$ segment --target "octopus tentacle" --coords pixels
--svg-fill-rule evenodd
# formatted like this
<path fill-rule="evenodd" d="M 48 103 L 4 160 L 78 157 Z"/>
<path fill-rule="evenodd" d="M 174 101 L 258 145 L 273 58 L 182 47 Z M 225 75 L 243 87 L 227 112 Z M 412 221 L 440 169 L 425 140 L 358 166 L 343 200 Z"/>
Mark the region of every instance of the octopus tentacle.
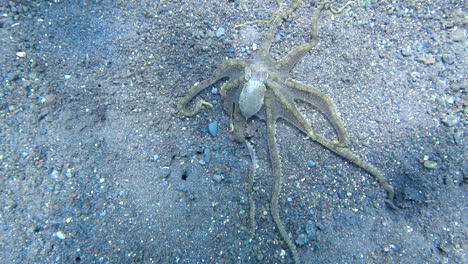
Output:
<path fill-rule="evenodd" d="M 292 254 L 293 259 L 296 264 L 300 263 L 300 262 L 296 247 L 289 237 L 283 222 L 280 218 L 279 213 L 279 196 L 281 191 L 282 181 L 281 160 L 280 162 L 279 152 L 276 140 L 276 125 L 275 108 L 275 104 L 274 93 L 268 92 L 265 99 L 265 108 L 266 120 L 268 143 L 270 158 L 273 171 L 274 175 L 274 186 L 272 194 L 271 207 L 271 213 L 274 221 L 283 239 L 286 243 L 288 247 Z"/>
<path fill-rule="evenodd" d="M 201 99 L 196 102 L 194 109 L 191 110 L 187 108 L 188 103 L 203 90 L 218 81 L 224 78 L 233 79 L 242 75 L 243 69 L 250 63 L 246 60 L 234 59 L 225 61 L 219 66 L 210 78 L 204 81 L 197 83 L 188 91 L 186 96 L 181 100 L 178 106 L 179 110 L 183 115 L 190 116 L 196 115 L 201 109 L 208 107 L 212 107 L 211 104 Z"/>

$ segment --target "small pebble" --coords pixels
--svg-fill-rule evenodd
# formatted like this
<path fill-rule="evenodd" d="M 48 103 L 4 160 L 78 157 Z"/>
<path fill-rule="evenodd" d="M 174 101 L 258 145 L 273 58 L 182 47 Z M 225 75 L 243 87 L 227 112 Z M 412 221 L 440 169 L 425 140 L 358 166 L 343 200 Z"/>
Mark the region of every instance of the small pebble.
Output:
<path fill-rule="evenodd" d="M 159 155 L 153 155 L 153 161 L 155 162 L 159 160 Z"/>
<path fill-rule="evenodd" d="M 213 94 L 217 94 L 218 93 L 218 89 L 214 87 L 211 89 L 211 93 Z"/>
<path fill-rule="evenodd" d="M 258 253 L 256 257 L 257 259 L 257 260 L 261 262 L 262 261 L 264 260 L 264 255 L 260 253 L 259 254 Z"/>
<path fill-rule="evenodd" d="M 418 59 L 421 63 L 422 62 L 427 65 L 430 65 L 435 63 L 435 56 L 431 54 L 428 54 L 424 55 Z"/>
<path fill-rule="evenodd" d="M 344 199 L 345 197 L 344 191 L 343 190 L 339 190 L 337 191 L 337 195 L 340 199 Z"/>
<path fill-rule="evenodd" d="M 255 51 L 257 50 L 258 46 L 256 43 L 253 43 L 252 46 L 252 50 Z"/>
<path fill-rule="evenodd" d="M 27 57 L 25 56 L 27 55 L 26 52 L 20 51 L 15 53 L 17 54 L 16 55 L 21 58 Z"/>
<path fill-rule="evenodd" d="M 203 166 L 207 164 L 206 163 L 205 160 L 202 159 L 198 161 L 199 164 Z"/>
<path fill-rule="evenodd" d="M 442 124 L 443 122 L 446 126 L 451 127 L 456 125 L 460 122 L 460 118 L 454 115 L 446 115 L 441 118 Z"/>
<path fill-rule="evenodd" d="M 403 56 L 407 57 L 412 55 L 412 51 L 411 46 L 406 46 L 408 47 L 402 48 L 401 53 Z"/>
<path fill-rule="evenodd" d="M 462 27 L 455 27 L 453 31 L 451 33 L 451 37 L 453 41 L 458 42 L 463 42 L 465 40 L 466 36 L 465 29 Z"/>
<path fill-rule="evenodd" d="M 450 54 L 445 54 L 443 55 L 442 56 L 442 61 L 446 64 L 450 65 L 454 64 L 455 60 L 454 56 Z"/>
<path fill-rule="evenodd" d="M 205 148 L 203 152 L 203 159 L 206 163 L 210 162 L 211 158 L 211 150 L 209 148 Z"/>
<path fill-rule="evenodd" d="M 303 246 L 308 243 L 308 239 L 306 234 L 300 234 L 297 238 L 295 242 L 298 246 Z"/>
<path fill-rule="evenodd" d="M 311 168 L 315 167 L 316 165 L 316 163 L 310 160 L 308 162 L 307 160 L 307 165 Z"/>
<path fill-rule="evenodd" d="M 10 81 L 8 82 L 15 81 L 17 78 L 18 80 L 19 75 L 15 72 L 10 72 L 8 73 L 7 73 L 6 77 L 6 81 Z"/>
<path fill-rule="evenodd" d="M 454 104 L 455 102 L 455 97 L 453 96 L 446 96 L 445 99 L 446 103 L 450 104 Z"/>
<path fill-rule="evenodd" d="M 224 27 L 219 27 L 216 31 L 215 35 L 219 38 L 220 37 L 223 35 L 224 35 L 225 31 Z"/>
<path fill-rule="evenodd" d="M 215 174 L 213 177 L 213 180 L 219 183 L 220 182 L 223 180 L 223 176 L 219 174 Z"/>
<path fill-rule="evenodd" d="M 53 180 L 57 180 L 59 177 L 59 172 L 55 169 L 53 169 L 50 174 L 50 175 Z"/>
<path fill-rule="evenodd" d="M 62 240 L 66 238 L 66 234 L 62 231 L 57 231 L 59 232 L 55 232 L 57 233 L 55 234 L 58 239 Z"/>
<path fill-rule="evenodd" d="M 208 127 L 208 131 L 211 136 L 216 137 L 218 132 L 218 125 L 216 121 L 209 123 Z"/>
<path fill-rule="evenodd" d="M 434 161 L 427 160 L 423 162 L 424 167 L 425 167 L 429 169 L 436 169 L 438 164 Z"/>

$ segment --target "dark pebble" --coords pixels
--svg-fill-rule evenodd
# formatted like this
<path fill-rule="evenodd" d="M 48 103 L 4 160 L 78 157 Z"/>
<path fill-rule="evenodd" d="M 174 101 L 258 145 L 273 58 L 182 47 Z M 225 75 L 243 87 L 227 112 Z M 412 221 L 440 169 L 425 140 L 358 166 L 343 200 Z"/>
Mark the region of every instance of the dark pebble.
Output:
<path fill-rule="evenodd" d="M 211 136 L 216 137 L 218 132 L 218 125 L 216 121 L 209 123 L 208 127 L 208 131 Z"/>

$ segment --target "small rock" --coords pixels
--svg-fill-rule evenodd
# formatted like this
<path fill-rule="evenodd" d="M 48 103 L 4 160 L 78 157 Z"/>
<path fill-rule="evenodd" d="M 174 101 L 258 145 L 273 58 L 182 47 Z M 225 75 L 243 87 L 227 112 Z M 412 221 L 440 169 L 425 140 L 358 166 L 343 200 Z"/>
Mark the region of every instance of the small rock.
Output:
<path fill-rule="evenodd" d="M 20 52 L 16 52 L 16 55 L 21 58 L 22 58 L 26 57 L 27 53 L 23 51 L 18 51 Z"/>
<path fill-rule="evenodd" d="M 416 81 L 421 78 L 421 74 L 418 72 L 414 71 L 410 73 L 410 75 L 412 79 L 412 81 Z"/>
<path fill-rule="evenodd" d="M 222 176 L 224 175 L 216 174 L 213 176 L 213 180 L 219 183 L 220 182 L 222 181 L 224 177 Z"/>
<path fill-rule="evenodd" d="M 344 199 L 345 197 L 344 191 L 343 190 L 339 190 L 337 191 L 337 195 L 340 199 Z"/>
<path fill-rule="evenodd" d="M 450 127 L 454 126 L 460 122 L 460 118 L 454 115 L 446 115 L 441 118 L 442 124 L 443 122 L 446 126 Z"/>
<path fill-rule="evenodd" d="M 407 46 L 404 48 L 402 48 L 401 53 L 403 56 L 408 57 L 412 55 L 412 51 L 411 46 L 407 45 L 409 46 Z"/>
<path fill-rule="evenodd" d="M 451 33 L 451 37 L 453 41 L 458 42 L 463 42 L 465 39 L 466 38 L 465 29 L 461 27 L 455 27 L 453 31 Z"/>
<path fill-rule="evenodd" d="M 391 244 L 388 245 L 383 248 L 383 251 L 387 253 L 392 251 L 396 251 L 398 249 L 395 245 Z"/>
<path fill-rule="evenodd" d="M 435 56 L 431 54 L 427 54 L 423 56 L 418 59 L 421 63 L 422 62 L 427 65 L 430 65 L 435 63 Z"/>
<path fill-rule="evenodd" d="M 258 46 L 256 43 L 253 43 L 252 46 L 252 50 L 255 51 L 257 50 Z"/>
<path fill-rule="evenodd" d="M 308 162 L 307 160 L 307 165 L 311 168 L 315 167 L 316 165 L 316 163 L 311 160 L 309 160 Z"/>
<path fill-rule="evenodd" d="M 5 206 L 4 208 L 8 210 L 12 210 L 18 207 L 18 205 L 16 201 L 9 199 L 6 202 Z"/>
<path fill-rule="evenodd" d="M 58 179 L 60 174 L 56 169 L 52 169 L 52 170 L 50 174 L 50 175 L 53 180 L 57 180 Z"/>
<path fill-rule="evenodd" d="M 256 257 L 258 261 L 262 262 L 264 259 L 264 255 L 260 253 L 259 254 L 258 253 Z"/>
<path fill-rule="evenodd" d="M 446 64 L 450 65 L 454 64 L 455 60 L 454 56 L 450 54 L 445 54 L 443 55 L 442 56 L 442 61 Z"/>
<path fill-rule="evenodd" d="M 208 131 L 211 136 L 216 137 L 217 135 L 218 129 L 218 125 L 216 121 L 209 123 L 208 127 Z"/>
<path fill-rule="evenodd" d="M 450 95 L 446 95 L 445 97 L 444 95 L 444 99 L 447 104 L 454 104 L 455 102 L 455 97 Z"/>
<path fill-rule="evenodd" d="M 206 165 L 206 161 L 202 159 L 198 161 L 199 164 L 203 166 Z"/>
<path fill-rule="evenodd" d="M 436 169 L 438 165 L 435 161 L 427 160 L 423 162 L 423 164 L 425 168 L 432 169 Z"/>
<path fill-rule="evenodd" d="M 56 237 L 61 240 L 65 239 L 66 238 L 66 234 L 62 231 L 59 231 L 55 233 Z"/>
<path fill-rule="evenodd" d="M 218 93 L 218 89 L 214 87 L 211 89 L 211 93 L 213 94 L 217 94 Z"/>
<path fill-rule="evenodd" d="M 219 27 L 216 31 L 215 35 L 219 38 L 220 37 L 223 35 L 224 35 L 225 31 L 224 27 Z"/>
<path fill-rule="evenodd" d="M 153 161 L 155 162 L 159 160 L 159 155 L 153 155 Z"/>
<path fill-rule="evenodd" d="M 10 82 L 15 81 L 19 77 L 18 73 L 14 72 L 10 72 L 8 73 L 7 73 L 6 77 L 6 81 Z"/>
<path fill-rule="evenodd" d="M 203 152 L 203 159 L 206 163 L 210 162 L 211 158 L 211 150 L 209 148 L 205 148 Z"/>
<path fill-rule="evenodd" d="M 303 246 L 308 243 L 309 240 L 308 239 L 306 234 L 300 234 L 295 241 L 295 243 L 299 246 Z"/>

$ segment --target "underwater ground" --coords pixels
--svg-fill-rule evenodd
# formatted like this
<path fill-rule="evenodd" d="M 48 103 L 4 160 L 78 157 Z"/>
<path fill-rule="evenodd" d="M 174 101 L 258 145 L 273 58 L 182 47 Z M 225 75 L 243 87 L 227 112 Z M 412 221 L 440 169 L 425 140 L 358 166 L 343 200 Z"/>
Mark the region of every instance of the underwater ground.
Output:
<path fill-rule="evenodd" d="M 258 229 L 254 237 L 249 232 L 248 174 L 250 158 L 248 152 L 228 134 L 229 117 L 223 112 L 219 90 L 221 81 L 199 95 L 215 106 L 189 118 L 178 113 L 176 104 L 193 84 L 207 78 L 225 58 L 250 58 L 267 24 L 257 24 L 239 28 L 234 25 L 258 19 L 268 19 L 277 8 L 275 0 L 111 1 L 111 0 L 0 1 L 0 263 L 292 263 L 291 257 L 272 220 L 269 209 L 273 180 L 268 155 L 264 121 L 257 119 L 254 140 L 260 166 L 254 192 L 257 208 Z M 320 20 L 318 45 L 292 72 L 293 78 L 319 88 L 334 101 L 351 138 L 350 150 L 381 170 L 396 191 L 395 208 L 385 202 L 386 194 L 373 177 L 315 143 L 285 123 L 280 123 L 277 131 L 284 176 L 280 205 L 281 215 L 304 263 L 468 263 L 466 106 L 467 4 L 460 0 L 409 1 L 359 1 L 339 15 L 324 11 Z M 315 1 L 304 0 L 297 12 L 283 24 L 276 36 L 272 54 L 279 59 L 294 47 L 305 42 L 309 36 Z M 331 133 L 329 125 L 311 109 L 304 106 L 314 127 L 323 134 Z"/>

